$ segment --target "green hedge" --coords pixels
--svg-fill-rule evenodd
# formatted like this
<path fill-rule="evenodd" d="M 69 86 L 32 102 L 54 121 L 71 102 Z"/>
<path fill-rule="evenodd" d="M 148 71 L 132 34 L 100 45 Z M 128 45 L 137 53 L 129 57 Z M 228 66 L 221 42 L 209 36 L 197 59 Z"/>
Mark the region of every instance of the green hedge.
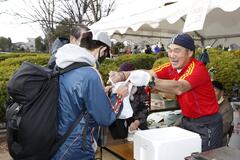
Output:
<path fill-rule="evenodd" d="M 5 109 L 4 105 L 8 96 L 7 94 L 6 87 L 8 81 L 12 75 L 19 67 L 23 61 L 27 61 L 41 65 L 46 65 L 50 56 L 49 54 L 31 54 L 27 53 L 22 54 L 12 53 L 10 54 L 1 54 L 0 57 L 0 80 L 0 122 L 4 120 L 5 114 Z"/>
<path fill-rule="evenodd" d="M 210 63 L 206 65 L 209 68 L 213 67 L 216 71 L 214 79 L 219 81 L 223 83 L 225 87 L 226 91 L 227 94 L 231 94 L 233 85 L 236 84 L 240 87 L 240 51 L 233 51 L 231 52 L 218 50 L 214 49 L 216 50 L 211 49 L 213 50 L 209 50 Z"/>

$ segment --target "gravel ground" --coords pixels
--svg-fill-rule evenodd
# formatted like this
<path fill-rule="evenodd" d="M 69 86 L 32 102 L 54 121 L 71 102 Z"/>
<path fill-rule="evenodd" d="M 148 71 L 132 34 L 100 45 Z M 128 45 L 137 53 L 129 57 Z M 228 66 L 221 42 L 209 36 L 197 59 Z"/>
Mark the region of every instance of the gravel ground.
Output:
<path fill-rule="evenodd" d="M 8 152 L 7 145 L 5 141 L 1 141 L 0 144 L 0 160 L 11 160 L 11 158 Z"/>

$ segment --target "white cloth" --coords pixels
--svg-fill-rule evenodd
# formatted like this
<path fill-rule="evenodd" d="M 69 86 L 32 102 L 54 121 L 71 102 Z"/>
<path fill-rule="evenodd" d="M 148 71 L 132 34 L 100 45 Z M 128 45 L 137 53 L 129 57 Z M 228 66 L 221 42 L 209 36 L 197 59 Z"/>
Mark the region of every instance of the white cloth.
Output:
<path fill-rule="evenodd" d="M 133 113 L 132 107 L 130 103 L 130 97 L 129 99 L 131 91 L 131 90 L 133 86 L 133 84 L 129 83 L 128 90 L 128 96 L 127 96 L 123 98 L 123 107 L 119 115 L 118 119 L 126 119 L 132 117 Z M 116 93 L 116 91 L 118 88 L 119 87 L 122 85 L 126 85 L 126 82 L 119 82 L 117 83 L 116 83 L 112 90 L 113 93 Z"/>
<path fill-rule="evenodd" d="M 151 76 L 148 72 L 141 70 L 134 70 L 136 71 L 132 71 L 129 76 L 127 80 L 125 81 L 129 82 L 128 81 L 132 83 L 135 86 L 147 86 L 151 78 Z"/>

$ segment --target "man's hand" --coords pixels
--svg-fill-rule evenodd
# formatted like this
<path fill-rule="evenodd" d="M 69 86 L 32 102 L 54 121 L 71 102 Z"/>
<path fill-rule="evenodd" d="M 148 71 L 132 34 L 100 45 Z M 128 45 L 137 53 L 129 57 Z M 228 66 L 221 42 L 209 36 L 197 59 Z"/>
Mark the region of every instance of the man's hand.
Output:
<path fill-rule="evenodd" d="M 114 83 L 122 81 L 125 81 L 126 80 L 128 75 L 127 72 L 122 72 L 124 71 L 118 72 L 114 71 L 110 71 L 109 75 L 109 79 L 110 83 Z"/>
<path fill-rule="evenodd" d="M 123 84 L 118 87 L 116 91 L 117 95 L 122 97 L 126 97 L 128 94 L 128 82 L 127 84 Z"/>
<path fill-rule="evenodd" d="M 111 90 L 113 86 L 112 85 L 108 85 L 107 87 L 106 85 L 104 89 L 106 94 L 108 95 L 109 91 Z"/>
<path fill-rule="evenodd" d="M 140 124 L 140 121 L 138 120 L 136 120 L 130 124 L 129 129 L 131 131 L 137 130 Z"/>

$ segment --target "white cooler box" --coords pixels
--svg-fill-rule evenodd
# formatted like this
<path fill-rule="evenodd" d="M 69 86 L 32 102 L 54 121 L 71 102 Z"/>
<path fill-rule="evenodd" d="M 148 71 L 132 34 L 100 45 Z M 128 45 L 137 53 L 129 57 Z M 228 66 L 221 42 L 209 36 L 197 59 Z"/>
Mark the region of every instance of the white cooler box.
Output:
<path fill-rule="evenodd" d="M 191 155 L 191 153 L 196 152 L 201 152 L 201 140 L 200 135 L 178 127 L 166 127 L 168 128 L 150 129 L 152 130 L 137 131 L 134 136 L 134 159 L 139 160 L 184 160 L 184 158 Z"/>

